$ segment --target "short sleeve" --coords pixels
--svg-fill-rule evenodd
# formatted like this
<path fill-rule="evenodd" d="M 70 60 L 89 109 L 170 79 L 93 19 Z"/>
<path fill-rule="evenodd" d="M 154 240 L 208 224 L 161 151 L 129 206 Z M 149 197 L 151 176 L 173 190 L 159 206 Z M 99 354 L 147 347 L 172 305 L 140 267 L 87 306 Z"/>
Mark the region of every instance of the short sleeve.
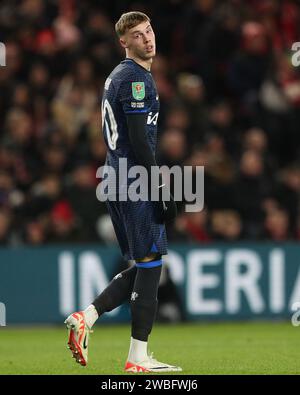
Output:
<path fill-rule="evenodd" d="M 139 74 L 132 74 L 126 78 L 121 82 L 119 91 L 118 96 L 123 108 L 124 114 L 137 113 L 144 113 L 148 112 L 149 107 L 149 96 L 147 91 L 147 87 L 145 79 Z"/>

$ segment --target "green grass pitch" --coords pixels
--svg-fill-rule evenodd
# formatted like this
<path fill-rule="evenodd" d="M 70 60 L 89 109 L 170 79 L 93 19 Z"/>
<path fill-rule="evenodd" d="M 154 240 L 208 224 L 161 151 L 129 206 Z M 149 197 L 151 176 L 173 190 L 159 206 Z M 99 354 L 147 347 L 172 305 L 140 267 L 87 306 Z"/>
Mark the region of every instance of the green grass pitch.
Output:
<path fill-rule="evenodd" d="M 276 322 L 260 323 L 246 322 L 244 323 L 199 323 L 175 325 L 160 325 L 156 324 L 149 342 L 149 348 L 157 359 L 172 364 L 177 364 L 183 368 L 183 374 L 300 374 L 300 361 L 298 351 L 300 347 L 300 327 L 294 327 L 288 322 Z M 91 336 L 89 354 L 89 363 L 87 367 L 81 367 L 75 363 L 66 347 L 67 332 L 64 327 L 12 327 L 0 328 L 0 374 L 123 374 L 124 363 L 127 356 L 130 333 L 130 325 L 110 326 L 98 324 Z"/>

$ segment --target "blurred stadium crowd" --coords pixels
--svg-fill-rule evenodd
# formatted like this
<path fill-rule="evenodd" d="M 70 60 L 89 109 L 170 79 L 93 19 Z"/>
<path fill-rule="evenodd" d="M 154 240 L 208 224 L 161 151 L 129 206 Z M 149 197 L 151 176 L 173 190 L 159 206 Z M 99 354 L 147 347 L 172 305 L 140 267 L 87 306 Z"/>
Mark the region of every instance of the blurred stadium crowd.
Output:
<path fill-rule="evenodd" d="M 300 4 L 291 0 L 156 0 L 148 1 L 2 0 L 0 5 L 0 41 L 6 44 L 6 67 L 0 67 L 0 245 L 38 245 L 63 242 L 87 242 L 114 243 L 115 239 L 105 205 L 96 200 L 96 169 L 104 163 L 106 151 L 101 132 L 100 103 L 104 80 L 124 56 L 115 36 L 114 24 L 122 12 L 137 10 L 146 12 L 151 18 L 156 33 L 158 52 L 152 71 L 160 95 L 161 111 L 159 120 L 160 140 L 158 155 L 160 165 L 205 165 L 205 210 L 195 213 L 181 212 L 169 231 L 169 240 L 205 243 L 215 240 L 272 240 L 279 241 L 300 239 L 299 195 L 300 189 L 300 69 L 291 64 L 291 45 L 300 39 Z"/>

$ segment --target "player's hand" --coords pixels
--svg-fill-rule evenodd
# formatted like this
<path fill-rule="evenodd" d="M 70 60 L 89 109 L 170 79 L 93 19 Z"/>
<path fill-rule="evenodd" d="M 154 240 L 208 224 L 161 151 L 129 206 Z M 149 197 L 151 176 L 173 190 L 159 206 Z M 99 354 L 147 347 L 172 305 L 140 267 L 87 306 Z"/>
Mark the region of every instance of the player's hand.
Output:
<path fill-rule="evenodd" d="M 163 201 L 163 199 L 160 203 L 161 211 L 161 217 L 163 222 L 169 222 L 175 219 L 177 215 L 177 206 L 175 201 L 174 200 L 172 195 L 170 193 L 170 200 Z"/>
<path fill-rule="evenodd" d="M 165 222 L 169 222 L 175 219 L 177 215 L 177 206 L 171 193 L 168 187 L 163 183 L 162 182 L 159 188 L 159 216 L 162 223 Z"/>
<path fill-rule="evenodd" d="M 161 173 L 159 176 L 159 183 L 158 187 L 159 195 L 159 199 L 157 203 L 158 211 L 157 209 L 158 215 L 158 219 L 159 223 L 162 223 L 169 222 L 175 219 L 177 215 L 177 206 L 171 193 L 168 187 L 164 182 Z M 151 182 L 149 185 L 150 191 L 151 189 Z"/>

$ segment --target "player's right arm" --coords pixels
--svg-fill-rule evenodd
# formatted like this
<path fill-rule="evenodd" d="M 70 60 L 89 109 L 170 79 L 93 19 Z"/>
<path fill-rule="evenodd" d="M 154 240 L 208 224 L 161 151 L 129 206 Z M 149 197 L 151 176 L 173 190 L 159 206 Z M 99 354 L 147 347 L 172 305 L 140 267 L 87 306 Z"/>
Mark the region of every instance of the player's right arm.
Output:
<path fill-rule="evenodd" d="M 151 166 L 157 166 L 155 158 L 151 150 L 147 140 L 146 129 L 146 124 L 147 114 L 142 113 L 140 114 L 129 114 L 126 116 L 127 120 L 128 130 L 128 134 L 132 149 L 135 155 L 138 164 L 143 166 L 147 169 L 148 177 L 151 175 Z M 162 221 L 169 221 L 175 218 L 177 214 L 177 208 L 172 196 L 169 190 L 163 181 L 160 173 L 160 179 L 158 187 L 160 191 L 159 195 L 160 197 L 159 204 L 162 217 Z M 162 199 L 162 187 L 166 190 L 169 195 L 169 199 L 165 200 Z"/>
<path fill-rule="evenodd" d="M 148 103 L 146 95 L 144 91 L 144 98 L 140 100 L 135 99 L 133 88 L 138 82 L 134 81 L 127 81 L 123 83 L 121 100 L 124 112 L 126 116 L 128 131 L 128 136 L 132 150 L 135 156 L 137 164 L 145 167 L 150 177 L 151 173 L 151 169 L 153 166 L 157 167 L 156 159 L 149 145 L 147 137 L 147 125 L 146 127 L 148 112 Z M 161 193 L 159 194 L 160 198 L 159 203 L 163 221 L 168 221 L 174 219 L 177 214 L 177 208 L 172 196 L 167 187 L 163 182 L 161 175 L 160 176 L 160 182 L 158 187 L 162 193 L 162 187 L 167 190 L 170 198 L 164 201 Z"/>

